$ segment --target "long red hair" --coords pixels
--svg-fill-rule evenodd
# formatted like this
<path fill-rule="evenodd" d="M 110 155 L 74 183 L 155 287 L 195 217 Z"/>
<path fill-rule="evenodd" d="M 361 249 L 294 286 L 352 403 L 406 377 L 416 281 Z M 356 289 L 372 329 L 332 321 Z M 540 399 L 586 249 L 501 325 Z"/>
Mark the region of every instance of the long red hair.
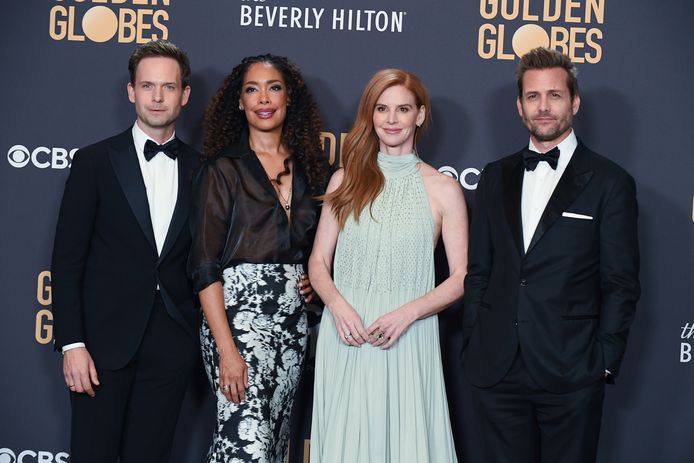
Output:
<path fill-rule="evenodd" d="M 358 221 L 360 214 L 367 205 L 371 205 L 382 189 L 385 181 L 384 177 L 377 164 L 377 155 L 380 145 L 373 123 L 373 115 L 378 99 L 385 90 L 391 87 L 401 85 L 411 91 L 415 98 L 417 109 L 424 105 L 427 116 L 430 111 L 430 102 L 427 90 L 419 78 L 413 74 L 399 69 L 385 69 L 376 73 L 367 84 L 360 100 L 357 116 L 352 128 L 346 137 L 342 149 L 341 160 L 344 167 L 344 176 L 342 182 L 337 189 L 321 198 L 330 206 L 342 229 L 350 213 Z M 428 122 L 428 117 L 425 117 L 423 124 L 415 132 L 415 145 L 421 136 Z"/>

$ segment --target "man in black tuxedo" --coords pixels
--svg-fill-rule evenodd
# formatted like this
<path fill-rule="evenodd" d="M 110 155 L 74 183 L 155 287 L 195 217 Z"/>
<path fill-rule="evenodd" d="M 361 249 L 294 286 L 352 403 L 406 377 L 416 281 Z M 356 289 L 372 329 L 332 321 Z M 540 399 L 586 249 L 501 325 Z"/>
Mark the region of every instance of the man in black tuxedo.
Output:
<path fill-rule="evenodd" d="M 593 152 L 575 137 L 571 124 L 580 104 L 575 67 L 566 55 L 540 47 L 523 56 L 519 64 L 517 109 L 530 134 L 529 147 L 486 166 L 478 184 L 471 228 L 468 275 L 465 284 L 463 360 L 467 377 L 473 386 L 473 399 L 480 422 L 486 463 L 501 462 L 585 463 L 595 461 L 605 385 L 618 375 L 640 290 L 636 192 L 633 178 L 615 163 Z"/>
<path fill-rule="evenodd" d="M 185 268 L 191 240 L 188 225 L 191 177 L 197 165 L 198 153 L 175 137 L 175 121 L 189 97 L 190 66 L 186 54 L 168 41 L 152 41 L 137 48 L 129 59 L 128 97 L 135 107 L 136 123 L 124 132 L 76 152 L 60 208 L 52 264 L 55 348 L 63 353 L 63 370 L 72 405 L 71 456 L 72 463 L 102 463 L 167 462 L 179 411 L 193 366 L 198 357 L 196 301 Z"/>

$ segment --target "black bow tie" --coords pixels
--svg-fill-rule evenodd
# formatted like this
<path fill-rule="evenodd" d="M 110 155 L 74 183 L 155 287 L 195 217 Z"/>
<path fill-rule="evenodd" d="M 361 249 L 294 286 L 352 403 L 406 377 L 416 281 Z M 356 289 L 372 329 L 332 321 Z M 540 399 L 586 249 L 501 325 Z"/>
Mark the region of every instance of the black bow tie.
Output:
<path fill-rule="evenodd" d="M 538 153 L 526 148 L 526 149 L 523 153 L 523 160 L 526 171 L 534 171 L 540 161 L 546 161 L 553 170 L 556 170 L 560 153 L 559 149 L 555 146 L 553 149 L 543 154 Z"/>
<path fill-rule="evenodd" d="M 146 160 L 150 161 L 157 153 L 162 152 L 167 156 L 173 160 L 175 160 L 177 156 L 177 152 L 179 145 L 179 141 L 175 138 L 162 145 L 157 144 L 157 143 L 150 139 L 148 139 L 144 147 L 144 155 Z"/>

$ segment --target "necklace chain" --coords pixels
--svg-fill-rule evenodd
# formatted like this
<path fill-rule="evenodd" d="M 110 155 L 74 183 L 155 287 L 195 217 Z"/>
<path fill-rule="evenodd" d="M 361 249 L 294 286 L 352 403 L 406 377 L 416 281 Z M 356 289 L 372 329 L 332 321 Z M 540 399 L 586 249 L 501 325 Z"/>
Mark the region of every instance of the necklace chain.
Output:
<path fill-rule="evenodd" d="M 290 186 L 289 192 L 287 197 L 285 197 L 281 190 L 281 189 L 278 184 L 276 179 L 271 179 L 268 177 L 271 183 L 284 203 L 284 207 L 287 211 L 290 210 L 291 206 L 290 202 L 292 195 L 292 187 Z"/>
<path fill-rule="evenodd" d="M 290 183 L 290 187 L 289 192 L 287 197 L 285 197 L 281 190 L 281 189 L 277 180 L 270 177 L 266 171 L 266 175 L 271 184 L 278 194 L 278 195 L 284 203 L 284 207 L 286 211 L 290 211 L 291 207 L 292 187 Z M 265 169 L 265 166 L 262 167 Z M 253 147 L 250 148 L 253 149 Z"/>

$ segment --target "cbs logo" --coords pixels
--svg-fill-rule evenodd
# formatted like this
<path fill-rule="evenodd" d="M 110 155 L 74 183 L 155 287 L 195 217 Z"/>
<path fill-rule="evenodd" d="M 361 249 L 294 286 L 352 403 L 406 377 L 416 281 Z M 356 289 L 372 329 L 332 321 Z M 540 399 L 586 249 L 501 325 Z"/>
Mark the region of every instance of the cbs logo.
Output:
<path fill-rule="evenodd" d="M 456 169 L 450 166 L 441 166 L 438 171 L 455 179 L 458 180 L 462 187 L 471 191 L 476 189 L 481 171 L 478 169 L 472 167 L 464 169 L 459 175 Z"/>
<path fill-rule="evenodd" d="M 69 168 L 71 164 L 73 156 L 77 150 L 76 148 L 69 151 L 67 149 L 55 147 L 51 148 L 45 147 L 39 147 L 29 150 L 25 145 L 14 145 L 8 150 L 7 157 L 8 163 L 13 167 L 18 168 L 22 168 L 26 166 L 30 163 L 36 167 L 42 169 L 52 168 L 53 169 L 62 169 Z"/>
<path fill-rule="evenodd" d="M 25 450 L 16 455 L 10 448 L 2 448 L 0 451 L 0 463 L 69 463 L 69 454 L 62 452 L 55 454 L 45 451 L 41 451 Z"/>

